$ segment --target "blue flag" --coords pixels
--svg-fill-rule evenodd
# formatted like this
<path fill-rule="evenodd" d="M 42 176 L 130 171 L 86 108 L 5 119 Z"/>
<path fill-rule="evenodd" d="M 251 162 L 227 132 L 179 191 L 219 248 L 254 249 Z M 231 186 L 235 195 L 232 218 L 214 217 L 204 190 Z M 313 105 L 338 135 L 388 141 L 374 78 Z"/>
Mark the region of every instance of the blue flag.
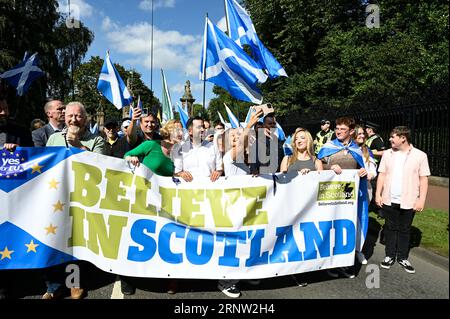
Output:
<path fill-rule="evenodd" d="M 230 121 L 231 127 L 234 128 L 238 128 L 240 127 L 240 123 L 238 119 L 232 112 L 226 104 L 224 103 L 228 117 Z"/>
<path fill-rule="evenodd" d="M 44 73 L 38 66 L 38 58 L 36 53 L 29 57 L 27 53 L 25 54 L 23 62 L 11 69 L 7 71 L 0 75 L 0 77 L 6 81 L 11 85 L 16 88 L 17 94 L 19 96 L 23 96 L 28 90 L 34 80 L 44 75 Z"/>
<path fill-rule="evenodd" d="M 292 136 L 288 136 L 283 144 L 283 148 L 284 154 L 285 156 L 289 156 L 293 155 L 293 151 L 291 143 L 292 143 Z"/>
<path fill-rule="evenodd" d="M 256 83 L 263 83 L 267 80 L 267 76 L 256 62 L 251 59 L 239 46 L 217 27 L 206 17 L 203 47 L 200 68 L 200 80 L 209 81 L 227 90 L 234 98 L 258 104 L 262 104 L 262 95 Z"/>
<path fill-rule="evenodd" d="M 130 105 L 132 101 L 132 98 L 128 90 L 120 76 L 110 59 L 108 51 L 99 77 L 97 88 L 116 108 L 120 110 L 124 106 Z"/>
<path fill-rule="evenodd" d="M 189 117 L 187 113 L 179 104 L 178 102 L 177 104 L 177 109 L 180 116 L 180 120 L 184 129 L 187 129 L 187 123 L 189 119 Z"/>
<path fill-rule="evenodd" d="M 239 46 L 248 45 L 250 48 L 254 59 L 261 68 L 267 71 L 271 79 L 281 76 L 288 77 L 284 69 L 263 44 L 258 37 L 254 26 L 249 15 L 244 8 L 242 8 L 236 0 L 226 0 L 225 2 L 228 25 L 227 26 L 229 32 L 230 38 L 234 40 Z"/>

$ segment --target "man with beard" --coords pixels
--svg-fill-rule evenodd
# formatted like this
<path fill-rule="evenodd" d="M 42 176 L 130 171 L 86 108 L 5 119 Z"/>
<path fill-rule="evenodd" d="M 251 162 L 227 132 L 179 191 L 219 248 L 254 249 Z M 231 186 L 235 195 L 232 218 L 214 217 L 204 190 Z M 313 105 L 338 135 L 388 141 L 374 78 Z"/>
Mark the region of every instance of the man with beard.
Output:
<path fill-rule="evenodd" d="M 93 135 L 87 127 L 87 114 L 84 106 L 79 102 L 72 102 L 66 105 L 65 119 L 66 127 L 62 132 L 53 133 L 47 142 L 47 146 L 69 146 L 101 154 L 105 154 L 105 149 L 104 140 L 99 136 Z M 42 299 L 55 299 L 62 295 L 62 288 L 64 280 L 63 276 L 65 272 L 64 265 L 60 265 L 47 269 L 45 273 L 47 289 L 47 292 L 43 295 Z M 81 299 L 84 295 L 84 289 L 80 287 L 71 287 L 71 295 L 72 299 Z M 75 262 L 80 268 L 84 268 L 83 262 Z"/>
<path fill-rule="evenodd" d="M 67 132 L 58 132 L 50 136 L 49 140 L 47 142 L 46 146 L 70 146 L 93 152 L 95 153 L 104 154 L 104 141 L 100 136 L 94 135 L 87 128 L 87 114 L 83 105 L 79 102 L 72 102 L 66 105 L 65 120 Z"/>
<path fill-rule="evenodd" d="M 53 133 L 62 131 L 64 127 L 65 121 L 65 108 L 62 102 L 58 100 L 51 100 L 44 105 L 44 110 L 48 118 L 48 124 L 41 128 L 37 129 L 32 132 L 32 135 L 34 146 L 39 147 L 46 146 L 48 139 Z"/>

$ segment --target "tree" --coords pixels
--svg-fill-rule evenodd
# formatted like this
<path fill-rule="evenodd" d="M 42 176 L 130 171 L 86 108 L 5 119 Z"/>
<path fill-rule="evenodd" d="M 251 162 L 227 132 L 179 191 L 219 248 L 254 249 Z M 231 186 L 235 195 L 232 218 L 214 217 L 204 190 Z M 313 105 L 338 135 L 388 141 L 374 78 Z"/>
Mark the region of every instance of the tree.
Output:
<path fill-rule="evenodd" d="M 384 108 L 430 100 L 448 100 L 448 32 L 448 1 L 438 0 L 425 1 L 383 0 L 377 1 L 381 14 L 379 28 L 367 28 L 365 10 L 368 2 L 356 0 L 340 0 L 326 3 L 318 0 L 275 0 L 270 2 L 263 0 L 245 0 L 244 4 L 251 14 L 258 36 L 284 67 L 289 77 L 266 82 L 262 87 L 264 100 L 272 102 L 277 109 L 277 113 L 285 117 L 297 114 L 299 119 L 316 118 L 324 115 Z"/>
<path fill-rule="evenodd" d="M 85 106 L 89 114 L 94 115 L 102 107 L 106 118 L 122 118 L 122 111 L 118 109 L 98 92 L 97 87 L 98 79 L 104 60 L 97 56 L 93 56 L 89 61 L 80 65 L 74 72 L 75 92 L 75 100 L 81 101 Z M 136 102 L 139 95 L 143 106 L 152 109 L 152 111 L 157 112 L 156 108 L 160 106 L 159 100 L 155 98 L 152 92 L 143 82 L 141 78 L 141 74 L 133 70 L 127 70 L 119 64 L 113 64 L 123 80 L 129 83 L 130 89 L 133 95 L 133 101 Z"/>
<path fill-rule="evenodd" d="M 93 34 L 81 22 L 78 28 L 72 30 L 68 29 L 65 23 L 65 17 L 57 12 L 58 2 L 54 0 L 36 0 L 18 1 L 0 0 L 0 72 L 7 70 L 21 62 L 25 52 L 32 53 L 37 52 L 40 62 L 40 67 L 47 75 L 35 81 L 26 95 L 20 98 L 16 98 L 14 88 L 9 87 L 8 100 L 10 106 L 19 121 L 27 125 L 35 117 L 45 118 L 43 107 L 47 97 L 65 99 L 70 89 L 70 72 L 69 67 L 72 62 L 74 67 L 79 65 L 93 39 Z"/>
<path fill-rule="evenodd" d="M 212 92 L 218 96 L 214 98 L 210 101 L 207 111 L 208 113 L 208 118 L 214 123 L 219 120 L 218 112 L 220 112 L 224 118 L 225 122 L 229 120 L 226 114 L 224 103 L 228 106 L 236 117 L 242 122 L 244 121 L 247 114 L 249 107 L 253 104 L 243 101 L 239 101 L 234 98 L 224 89 L 220 87 L 215 85 Z"/>

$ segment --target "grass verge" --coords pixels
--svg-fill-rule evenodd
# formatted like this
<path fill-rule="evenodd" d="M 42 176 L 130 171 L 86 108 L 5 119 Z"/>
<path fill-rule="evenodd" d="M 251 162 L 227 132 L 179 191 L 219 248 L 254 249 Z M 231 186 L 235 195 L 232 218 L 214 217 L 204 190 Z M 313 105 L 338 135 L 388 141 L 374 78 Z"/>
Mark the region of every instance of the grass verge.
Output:
<path fill-rule="evenodd" d="M 424 211 L 415 215 L 412 226 L 411 237 L 411 247 L 419 246 L 432 251 L 442 256 L 449 257 L 449 213 L 447 212 L 435 209 L 425 209 Z M 382 226 L 384 225 L 384 219 L 378 218 L 374 212 L 370 212 L 369 215 L 371 217 Z"/>

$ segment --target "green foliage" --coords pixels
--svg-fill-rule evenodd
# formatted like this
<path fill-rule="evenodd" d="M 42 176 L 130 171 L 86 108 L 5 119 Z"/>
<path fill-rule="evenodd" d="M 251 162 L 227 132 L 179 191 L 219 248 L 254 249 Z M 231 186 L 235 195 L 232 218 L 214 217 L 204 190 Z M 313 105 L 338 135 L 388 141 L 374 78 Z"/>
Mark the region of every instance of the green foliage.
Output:
<path fill-rule="evenodd" d="M 411 241 L 438 254 L 448 257 L 449 255 L 449 217 L 448 212 L 430 208 L 426 208 L 421 213 L 416 213 L 412 224 Z M 379 219 L 375 213 L 370 212 L 371 222 L 377 221 L 382 227 L 386 221 L 383 219 Z"/>
<path fill-rule="evenodd" d="M 425 1 L 383 0 L 377 1 L 380 11 L 380 27 L 369 29 L 366 25 L 366 2 L 357 0 L 339 0 L 331 2 L 316 0 L 245 0 L 243 4 L 249 11 L 260 39 L 284 67 L 289 77 L 269 80 L 262 86 L 264 101 L 273 103 L 278 114 L 286 118 L 294 113 L 301 118 L 316 118 L 329 114 L 395 107 L 401 104 L 416 103 L 420 100 L 448 100 L 448 65 L 449 57 L 448 34 L 448 1 L 438 0 Z M 213 117 L 217 107 L 222 108 L 223 101 L 230 99 L 223 91 L 218 90 L 219 97 L 211 101 Z"/>
<path fill-rule="evenodd" d="M 54 0 L 34 0 L 20 1 L 0 0 L 0 72 L 7 70 L 21 62 L 25 52 L 32 54 L 37 52 L 40 60 L 40 68 L 47 74 L 34 82 L 25 96 L 20 98 L 15 96 L 15 89 L 10 87 L 8 91 L 8 102 L 12 111 L 12 115 L 16 116 L 18 120 L 28 127 L 28 123 L 35 117 L 45 118 L 43 107 L 47 97 L 63 99 L 70 93 L 70 66 L 77 67 L 80 63 L 93 39 L 93 34 L 81 22 L 79 28 L 66 28 L 65 17 L 57 12 L 58 3 Z"/>
<path fill-rule="evenodd" d="M 102 108 L 105 113 L 105 118 L 114 118 L 118 119 L 122 118 L 122 110 L 119 110 L 98 92 L 97 88 L 98 76 L 102 67 L 104 60 L 97 56 L 93 56 L 89 61 L 80 65 L 74 72 L 75 94 L 74 99 L 82 102 L 85 106 L 89 114 L 94 115 Z M 153 94 L 143 82 L 141 78 L 141 74 L 133 70 L 127 70 L 119 64 L 114 64 L 122 79 L 127 82 L 133 95 L 133 100 L 137 101 L 138 96 L 140 96 L 144 108 L 148 108 L 152 110 L 156 113 L 160 105 L 159 100 L 153 96 Z"/>
<path fill-rule="evenodd" d="M 224 102 L 238 118 L 241 122 L 244 121 L 248 111 L 248 109 L 252 104 L 247 102 L 239 101 L 235 99 L 226 91 L 222 88 L 218 86 L 213 86 L 213 92 L 217 97 L 213 98 L 210 102 L 207 110 L 208 114 L 207 118 L 211 120 L 213 124 L 214 123 L 220 120 L 217 112 L 220 112 L 226 122 L 229 122 L 226 112 Z"/>

